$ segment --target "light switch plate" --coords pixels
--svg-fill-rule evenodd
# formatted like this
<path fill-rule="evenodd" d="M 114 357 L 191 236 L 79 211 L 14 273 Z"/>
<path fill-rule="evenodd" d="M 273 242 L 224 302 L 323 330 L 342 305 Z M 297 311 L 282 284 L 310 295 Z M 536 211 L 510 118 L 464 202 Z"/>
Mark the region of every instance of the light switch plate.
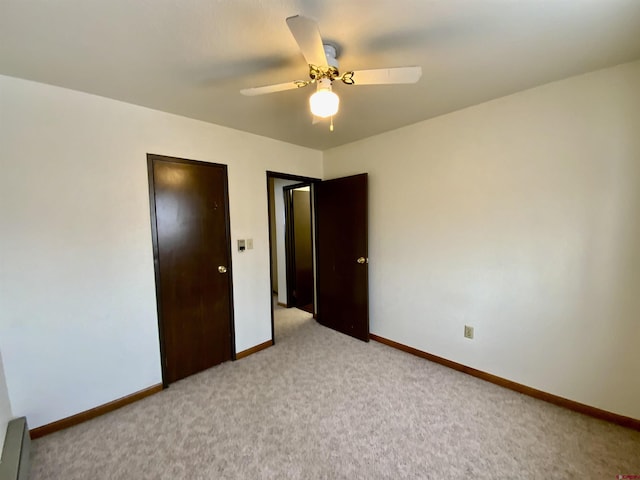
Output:
<path fill-rule="evenodd" d="M 464 337 L 469 339 L 473 339 L 474 337 L 474 328 L 471 326 L 465 325 L 464 328 Z"/>

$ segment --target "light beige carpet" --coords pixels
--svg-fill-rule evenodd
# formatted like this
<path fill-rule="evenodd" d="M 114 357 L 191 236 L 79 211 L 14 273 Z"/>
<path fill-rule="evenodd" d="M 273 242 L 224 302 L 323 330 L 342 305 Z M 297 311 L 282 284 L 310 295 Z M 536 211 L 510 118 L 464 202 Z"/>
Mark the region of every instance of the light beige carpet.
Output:
<path fill-rule="evenodd" d="M 227 363 L 172 385 L 170 389 L 107 415 L 33 442 L 31 479 L 385 479 L 412 478 L 421 479 L 465 478 L 482 479 L 615 479 L 618 474 L 640 474 L 640 433 L 600 421 L 541 402 L 374 342 L 366 344 L 317 325 L 306 312 L 277 309 L 275 346 L 242 360 Z"/>

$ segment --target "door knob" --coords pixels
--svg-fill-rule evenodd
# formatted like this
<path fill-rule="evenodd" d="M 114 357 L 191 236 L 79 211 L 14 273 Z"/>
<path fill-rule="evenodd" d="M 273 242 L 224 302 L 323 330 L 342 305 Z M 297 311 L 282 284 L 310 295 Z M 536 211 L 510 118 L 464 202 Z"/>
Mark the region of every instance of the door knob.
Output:
<path fill-rule="evenodd" d="M 368 263 L 368 259 L 364 257 L 360 257 L 356 260 L 358 264 L 363 264 Z"/>
<path fill-rule="evenodd" d="M 227 272 L 227 268 L 224 266 L 220 265 L 219 267 L 218 265 L 218 269 L 219 273 L 225 273 Z"/>

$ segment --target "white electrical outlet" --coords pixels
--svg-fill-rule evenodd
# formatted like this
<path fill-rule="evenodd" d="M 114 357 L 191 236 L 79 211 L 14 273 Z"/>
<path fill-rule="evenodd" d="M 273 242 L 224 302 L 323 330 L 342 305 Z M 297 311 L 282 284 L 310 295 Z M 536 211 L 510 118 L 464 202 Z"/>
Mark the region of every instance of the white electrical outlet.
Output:
<path fill-rule="evenodd" d="M 247 239 L 246 240 L 246 248 L 249 250 L 253 249 L 253 239 L 251 238 Z"/>
<path fill-rule="evenodd" d="M 464 337 L 466 338 L 473 339 L 474 337 L 474 328 L 471 326 L 465 325 L 464 328 Z"/>

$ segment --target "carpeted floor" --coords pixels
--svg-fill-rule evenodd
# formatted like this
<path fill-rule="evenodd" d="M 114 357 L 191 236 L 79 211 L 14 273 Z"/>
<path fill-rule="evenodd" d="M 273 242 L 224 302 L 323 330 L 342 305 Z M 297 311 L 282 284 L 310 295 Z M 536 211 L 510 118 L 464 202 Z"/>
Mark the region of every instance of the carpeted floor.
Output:
<path fill-rule="evenodd" d="M 242 360 L 227 363 L 174 384 L 169 389 L 107 415 L 34 441 L 32 448 L 32 480 L 51 479 L 392 479 L 402 478 L 431 479 L 455 478 L 496 479 L 614 479 L 621 474 L 640 474 L 640 433 L 555 407 L 374 342 L 366 344 L 320 326 L 307 313 L 294 309 L 276 311 L 276 345 Z"/>

